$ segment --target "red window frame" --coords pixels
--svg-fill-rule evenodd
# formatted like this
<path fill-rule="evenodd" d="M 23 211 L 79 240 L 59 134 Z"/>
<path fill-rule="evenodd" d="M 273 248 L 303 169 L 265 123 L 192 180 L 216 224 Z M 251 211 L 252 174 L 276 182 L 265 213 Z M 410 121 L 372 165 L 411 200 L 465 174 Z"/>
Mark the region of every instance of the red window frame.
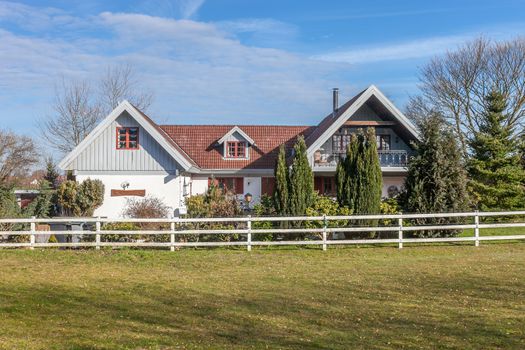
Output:
<path fill-rule="evenodd" d="M 226 157 L 229 158 L 246 158 L 247 156 L 247 151 L 246 142 L 242 141 L 228 141 L 226 144 Z"/>
<path fill-rule="evenodd" d="M 119 150 L 135 150 L 139 149 L 139 128 L 137 127 L 117 127 L 116 130 L 116 149 Z M 130 140 L 131 130 L 136 130 L 136 146 L 134 147 L 130 147 L 130 143 L 134 141 Z M 120 141 L 121 143 L 120 136 L 121 136 L 120 132 L 121 130 L 125 130 L 125 134 L 124 132 L 125 138 L 125 145 L 124 147 L 120 147 Z"/>

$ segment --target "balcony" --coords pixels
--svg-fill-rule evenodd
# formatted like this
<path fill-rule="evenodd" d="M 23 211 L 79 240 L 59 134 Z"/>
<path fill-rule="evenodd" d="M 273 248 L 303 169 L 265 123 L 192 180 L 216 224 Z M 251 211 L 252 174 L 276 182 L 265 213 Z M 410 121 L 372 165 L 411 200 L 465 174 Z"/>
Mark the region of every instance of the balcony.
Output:
<path fill-rule="evenodd" d="M 406 167 L 408 162 L 409 155 L 407 151 L 403 150 L 379 150 L 378 153 L 381 167 Z M 314 155 L 314 167 L 321 168 L 335 168 L 338 162 L 345 154 L 334 153 L 336 154 L 324 153 L 321 151 L 317 151 Z"/>

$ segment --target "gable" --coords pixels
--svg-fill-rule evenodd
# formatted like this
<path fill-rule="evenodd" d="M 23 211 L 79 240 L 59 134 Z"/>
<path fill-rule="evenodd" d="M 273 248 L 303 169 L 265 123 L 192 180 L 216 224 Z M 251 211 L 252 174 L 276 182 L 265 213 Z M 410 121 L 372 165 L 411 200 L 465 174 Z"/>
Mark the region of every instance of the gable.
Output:
<path fill-rule="evenodd" d="M 173 172 L 179 169 L 188 171 L 194 164 L 172 139 L 150 119 L 128 102 L 124 101 L 118 106 L 70 153 L 58 165 L 64 170 L 99 171 L 154 171 Z M 117 126 L 139 127 L 139 150 L 116 150 L 116 130 Z"/>
<path fill-rule="evenodd" d="M 91 143 L 74 158 L 67 170 L 88 171 L 103 172 L 108 171 L 112 172 L 119 171 L 134 171 L 138 172 L 145 171 L 175 173 L 182 168 L 165 149 L 126 111 L 108 125 L 105 128 L 98 136 L 93 139 Z M 118 127 L 138 127 L 139 133 L 139 149 L 134 150 L 116 149 L 116 135 Z"/>
<path fill-rule="evenodd" d="M 338 109 L 336 113 L 328 116 L 320 123 L 307 141 L 308 148 L 307 153 L 311 157 L 315 151 L 322 147 L 334 133 L 346 123 L 351 122 L 355 125 L 358 125 L 362 122 L 390 123 L 394 131 L 408 143 L 418 138 L 418 134 L 412 123 L 373 85 L 361 92 Z M 361 123 L 364 128 L 366 123 Z"/>

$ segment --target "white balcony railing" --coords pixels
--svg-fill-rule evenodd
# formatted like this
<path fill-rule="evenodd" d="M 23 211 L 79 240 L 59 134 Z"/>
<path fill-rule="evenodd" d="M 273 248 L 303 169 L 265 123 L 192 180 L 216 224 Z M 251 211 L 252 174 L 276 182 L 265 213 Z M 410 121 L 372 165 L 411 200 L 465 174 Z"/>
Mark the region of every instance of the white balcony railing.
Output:
<path fill-rule="evenodd" d="M 379 150 L 378 153 L 381 167 L 406 167 L 407 165 L 409 156 L 407 151 L 403 150 Z M 314 159 L 314 167 L 336 167 L 339 160 L 344 154 L 336 154 L 322 153 Z"/>

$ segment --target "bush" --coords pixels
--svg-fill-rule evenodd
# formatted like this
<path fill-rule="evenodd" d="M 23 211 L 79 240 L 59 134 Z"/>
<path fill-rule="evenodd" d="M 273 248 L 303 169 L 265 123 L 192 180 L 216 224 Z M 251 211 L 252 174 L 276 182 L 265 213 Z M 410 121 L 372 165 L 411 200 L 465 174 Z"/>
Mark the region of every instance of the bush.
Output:
<path fill-rule="evenodd" d="M 125 222 L 121 222 L 117 223 L 107 223 L 102 226 L 101 231 L 133 231 L 141 229 L 137 224 L 133 223 Z M 135 240 L 141 236 L 133 235 L 101 234 L 101 241 L 110 242 L 130 242 Z"/>
<path fill-rule="evenodd" d="M 253 216 L 257 217 L 272 216 L 276 215 L 276 211 L 274 205 L 274 201 L 272 197 L 266 195 L 262 195 L 260 203 L 255 205 L 253 211 Z M 271 241 L 276 238 L 274 233 L 270 232 L 262 232 L 260 233 L 256 233 L 252 235 L 254 241 Z M 269 221 L 256 221 L 252 223 L 252 229 L 273 229 L 273 223 Z"/>
<path fill-rule="evenodd" d="M 306 216 L 337 216 L 339 215 L 344 216 L 352 214 L 351 210 L 345 206 L 340 206 L 337 201 L 328 196 L 325 196 L 316 194 L 314 197 L 314 201 L 313 205 L 306 209 Z M 327 226 L 332 228 L 336 227 L 344 227 L 348 226 L 349 220 L 331 220 L 327 222 Z M 324 221 L 306 221 L 304 225 L 308 228 L 324 228 Z M 322 234 L 320 233 L 315 234 L 321 238 L 322 238 Z"/>
<path fill-rule="evenodd" d="M 221 189 L 213 183 L 205 194 L 192 196 L 186 199 L 186 204 L 188 213 L 187 217 L 198 218 L 225 217 L 236 217 L 242 215 L 242 210 L 239 202 L 235 194 Z M 205 223 L 201 224 L 197 223 L 192 225 L 187 225 L 188 228 L 199 229 L 233 229 L 239 227 L 238 223 L 233 224 L 221 223 Z M 211 241 L 219 240 L 224 241 L 239 240 L 239 235 L 223 234 L 213 234 L 211 235 L 202 235 L 194 237 L 196 241 L 200 239 Z"/>
<path fill-rule="evenodd" d="M 93 216 L 94 210 L 102 205 L 104 198 L 104 184 L 99 180 L 95 180 L 87 179 L 80 184 L 78 182 L 69 180 L 62 183 L 57 190 L 57 200 L 65 216 Z"/>
<path fill-rule="evenodd" d="M 124 210 L 123 215 L 131 218 L 167 218 L 170 211 L 170 208 L 159 198 L 152 196 L 148 196 L 142 199 L 132 199 L 128 200 L 126 207 Z M 169 230 L 169 224 L 165 223 L 137 223 L 136 226 L 141 230 Z M 157 242 L 165 242 L 169 241 L 169 232 L 165 235 L 156 235 L 150 236 L 150 235 L 143 237 L 147 240 L 151 240 Z"/>

